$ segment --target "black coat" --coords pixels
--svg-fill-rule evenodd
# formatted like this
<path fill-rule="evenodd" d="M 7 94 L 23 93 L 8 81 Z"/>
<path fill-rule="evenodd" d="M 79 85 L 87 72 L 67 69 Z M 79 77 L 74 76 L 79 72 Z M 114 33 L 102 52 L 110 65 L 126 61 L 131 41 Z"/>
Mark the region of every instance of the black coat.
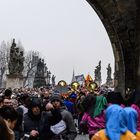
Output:
<path fill-rule="evenodd" d="M 37 130 L 39 132 L 39 136 L 35 138 L 31 137 L 33 138 L 30 138 L 30 140 L 41 140 L 40 136 L 44 127 L 45 123 L 43 122 L 45 122 L 45 118 L 46 118 L 44 113 L 43 112 L 40 116 L 36 117 L 35 118 L 28 113 L 27 112 L 24 116 L 24 134 L 28 134 L 29 135 L 32 130 Z"/>
<path fill-rule="evenodd" d="M 51 110 L 51 111 L 47 113 L 46 119 L 45 126 L 42 133 L 43 135 L 41 140 L 61 140 L 62 137 L 65 140 L 74 140 L 77 134 L 73 120 L 73 118 L 70 112 L 69 112 L 65 109 L 60 109 L 58 110 Z M 50 129 L 50 126 L 53 125 L 58 124 L 56 123 L 60 122 L 60 120 L 63 120 L 66 124 L 66 128 L 67 126 L 66 130 L 65 130 L 59 134 L 57 135 L 53 133 Z"/>

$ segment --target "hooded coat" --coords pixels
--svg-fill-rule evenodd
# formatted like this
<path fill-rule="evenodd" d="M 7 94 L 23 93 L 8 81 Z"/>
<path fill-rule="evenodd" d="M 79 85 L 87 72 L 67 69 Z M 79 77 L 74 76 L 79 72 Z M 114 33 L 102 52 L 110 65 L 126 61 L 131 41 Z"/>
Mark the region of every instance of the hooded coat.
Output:
<path fill-rule="evenodd" d="M 39 136 L 41 134 L 40 133 L 42 130 L 44 126 L 45 117 L 44 116 L 41 112 L 41 103 L 39 99 L 37 98 L 35 99 L 33 99 L 30 104 L 28 111 L 29 112 L 25 114 L 23 118 L 24 122 L 24 133 L 29 135 L 32 130 L 35 130 L 39 132 Z M 40 108 L 40 114 L 36 115 L 33 114 L 32 109 L 33 107 L 37 107 L 36 106 Z M 40 136 L 37 137 L 35 137 L 37 138 L 33 137 L 29 139 L 36 140 L 40 140 L 40 138 L 39 138 Z"/>

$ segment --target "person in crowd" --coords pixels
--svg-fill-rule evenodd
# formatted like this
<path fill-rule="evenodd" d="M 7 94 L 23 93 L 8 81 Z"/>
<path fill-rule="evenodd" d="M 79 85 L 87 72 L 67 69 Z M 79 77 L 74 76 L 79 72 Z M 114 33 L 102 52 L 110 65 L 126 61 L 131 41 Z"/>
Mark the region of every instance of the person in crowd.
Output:
<path fill-rule="evenodd" d="M 85 122 L 87 122 L 89 137 L 90 138 L 99 130 L 105 128 L 105 124 L 104 111 L 106 109 L 107 105 L 107 101 L 105 97 L 101 95 L 100 96 L 96 96 L 92 95 L 93 97 L 91 98 L 94 98 L 94 101 L 93 99 L 90 101 L 90 105 L 92 102 L 92 105 L 89 106 L 89 108 L 84 114 L 82 118 L 82 120 L 80 124 L 84 121 Z"/>
<path fill-rule="evenodd" d="M 12 106 L 12 100 L 9 98 L 4 98 L 3 101 L 3 106 Z"/>
<path fill-rule="evenodd" d="M 48 132 L 46 136 L 43 136 L 47 139 L 48 137 L 48 140 L 74 140 L 77 134 L 73 119 L 72 115 L 66 108 L 62 102 L 61 96 L 57 94 L 53 94 L 50 98 L 50 103 L 47 104 L 47 110 L 51 110 L 50 111 L 49 113 L 52 113 L 48 115 L 48 125 L 50 125 L 46 127 L 49 128 L 45 130 L 48 130 Z"/>
<path fill-rule="evenodd" d="M 20 98 L 19 99 L 19 105 L 20 103 L 19 108 L 21 108 L 23 111 L 23 115 L 27 113 L 28 111 L 28 107 L 30 103 L 30 99 L 29 95 L 25 93 L 26 94 L 21 94 Z"/>
<path fill-rule="evenodd" d="M 23 119 L 24 123 L 24 136 L 26 136 L 30 138 L 30 140 L 40 140 L 40 137 L 41 133 L 40 133 L 43 127 L 42 111 L 41 102 L 41 100 L 39 98 L 35 97 L 34 96 L 31 100 L 28 110 L 28 112 L 24 115 Z"/>
<path fill-rule="evenodd" d="M 11 99 L 12 91 L 11 89 L 6 89 L 3 94 L 4 96 L 3 95 L 4 99 Z"/>
<path fill-rule="evenodd" d="M 136 134 L 137 140 L 140 140 L 140 132 L 138 131 L 137 130 L 137 124 L 138 114 L 136 110 L 130 107 L 128 107 L 124 108 L 124 109 L 127 115 L 126 117 L 127 121 L 127 127 L 129 131 L 131 131 L 135 136 Z"/>
<path fill-rule="evenodd" d="M 82 119 L 83 113 L 84 115 L 83 106 L 81 106 L 81 104 L 85 98 L 85 96 L 86 96 L 84 92 L 80 91 L 78 96 L 77 97 L 75 105 L 77 115 L 78 121 L 78 125 L 79 133 L 81 133 L 80 128 L 80 123 Z M 86 130 L 87 130 L 87 129 L 86 128 Z"/>
<path fill-rule="evenodd" d="M 42 90 L 41 97 L 43 104 L 43 110 L 45 111 L 46 110 L 45 107 L 48 102 L 49 102 L 50 94 L 48 89 L 43 91 Z"/>
<path fill-rule="evenodd" d="M 114 104 L 123 105 L 121 104 L 125 105 L 125 101 L 124 101 L 122 96 L 120 92 L 109 91 L 107 94 L 106 98 L 108 103 L 110 104 Z"/>
<path fill-rule="evenodd" d="M 131 104 L 131 107 L 135 109 L 136 110 L 138 114 L 137 125 L 137 130 L 140 131 L 140 91 L 135 91 L 135 96 L 136 96 L 134 100 L 133 104 Z"/>
<path fill-rule="evenodd" d="M 3 140 L 12 140 L 9 132 L 7 127 L 6 123 L 2 117 L 0 117 L 0 139 Z"/>
<path fill-rule="evenodd" d="M 0 110 L 0 116 L 4 119 L 6 126 L 7 129 L 5 133 L 7 133 L 7 140 L 15 140 L 14 130 L 13 132 L 13 130 L 17 121 L 18 115 L 17 111 L 12 107 L 10 106 L 3 106 Z M 2 138 L 1 136 L 0 139 Z"/>
<path fill-rule="evenodd" d="M 69 99 L 72 103 L 76 103 L 77 96 L 76 92 L 77 91 L 73 92 L 69 95 Z"/>
<path fill-rule="evenodd" d="M 3 99 L 4 98 L 0 97 L 0 109 L 3 105 Z"/>
<path fill-rule="evenodd" d="M 19 107 L 18 106 L 18 101 L 16 99 L 12 99 L 12 105 L 14 108 L 18 113 L 18 117 L 17 122 L 14 129 L 15 135 L 15 140 L 20 140 L 20 139 L 23 135 L 23 109 Z"/>
<path fill-rule="evenodd" d="M 71 112 L 76 125 L 77 127 L 79 125 L 78 120 L 78 112 L 76 107 L 77 95 L 78 91 L 76 92 L 77 91 L 73 92 L 69 95 L 68 99 L 69 101 L 70 102 L 74 104 L 71 106 L 70 112 Z"/>
<path fill-rule="evenodd" d="M 88 118 L 87 115 L 88 117 L 91 112 L 92 108 L 95 104 L 96 100 L 96 96 L 95 98 L 94 93 L 90 93 L 85 97 L 84 96 L 83 100 L 81 100 L 81 103 L 80 101 L 78 105 L 77 103 L 77 107 L 79 111 L 80 112 L 82 112 L 79 114 L 83 115 L 80 117 L 82 117 L 80 122 L 79 125 L 79 132 L 80 134 L 83 133 L 85 134 L 90 132 L 87 131 L 89 130 L 88 127 L 89 129 L 88 125 L 89 126 L 87 118 Z"/>
<path fill-rule="evenodd" d="M 125 90 L 125 103 L 126 103 L 126 106 L 131 106 L 135 102 L 135 100 L 137 98 L 139 99 L 140 96 L 138 94 L 139 94 L 138 91 L 131 88 L 128 88 Z M 138 94 L 137 94 L 138 93 Z"/>
<path fill-rule="evenodd" d="M 63 104 L 64 102 L 64 104 L 67 108 L 69 112 L 71 112 L 72 115 L 74 115 L 74 102 L 73 104 L 70 100 L 69 102 L 69 98 L 68 97 L 64 98 Z"/>
<path fill-rule="evenodd" d="M 93 136 L 92 136 L 91 140 L 136 140 L 136 136 L 128 130 L 127 126 L 127 122 L 126 118 L 127 114 L 126 113 L 122 107 L 116 104 L 112 104 L 114 105 L 110 105 L 106 110 L 105 116 L 106 120 L 106 125 L 105 129 L 101 130 L 100 130 Z"/>

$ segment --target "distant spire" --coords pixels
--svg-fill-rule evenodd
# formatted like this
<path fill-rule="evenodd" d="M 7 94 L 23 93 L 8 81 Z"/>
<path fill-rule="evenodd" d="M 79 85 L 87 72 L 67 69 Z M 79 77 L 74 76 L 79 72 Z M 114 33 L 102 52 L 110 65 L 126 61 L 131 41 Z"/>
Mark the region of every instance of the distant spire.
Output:
<path fill-rule="evenodd" d="M 75 73 L 73 68 L 72 80 L 71 83 L 75 81 Z"/>
<path fill-rule="evenodd" d="M 15 43 L 15 38 L 13 38 L 13 43 Z"/>
<path fill-rule="evenodd" d="M 14 37 L 12 41 L 12 46 L 16 46 L 15 39 Z"/>

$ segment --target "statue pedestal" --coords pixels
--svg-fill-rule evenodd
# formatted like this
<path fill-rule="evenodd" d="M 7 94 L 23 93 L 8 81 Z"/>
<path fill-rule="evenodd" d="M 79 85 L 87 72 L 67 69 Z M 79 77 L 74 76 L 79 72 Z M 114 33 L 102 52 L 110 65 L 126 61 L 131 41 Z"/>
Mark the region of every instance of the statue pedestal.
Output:
<path fill-rule="evenodd" d="M 18 88 L 23 87 L 23 83 L 24 79 L 22 75 L 7 75 L 6 86 L 6 88 L 13 88 L 11 89 L 15 88 Z"/>
<path fill-rule="evenodd" d="M 114 87 L 113 79 L 109 78 L 111 79 L 107 79 L 106 84 L 108 87 Z"/>

